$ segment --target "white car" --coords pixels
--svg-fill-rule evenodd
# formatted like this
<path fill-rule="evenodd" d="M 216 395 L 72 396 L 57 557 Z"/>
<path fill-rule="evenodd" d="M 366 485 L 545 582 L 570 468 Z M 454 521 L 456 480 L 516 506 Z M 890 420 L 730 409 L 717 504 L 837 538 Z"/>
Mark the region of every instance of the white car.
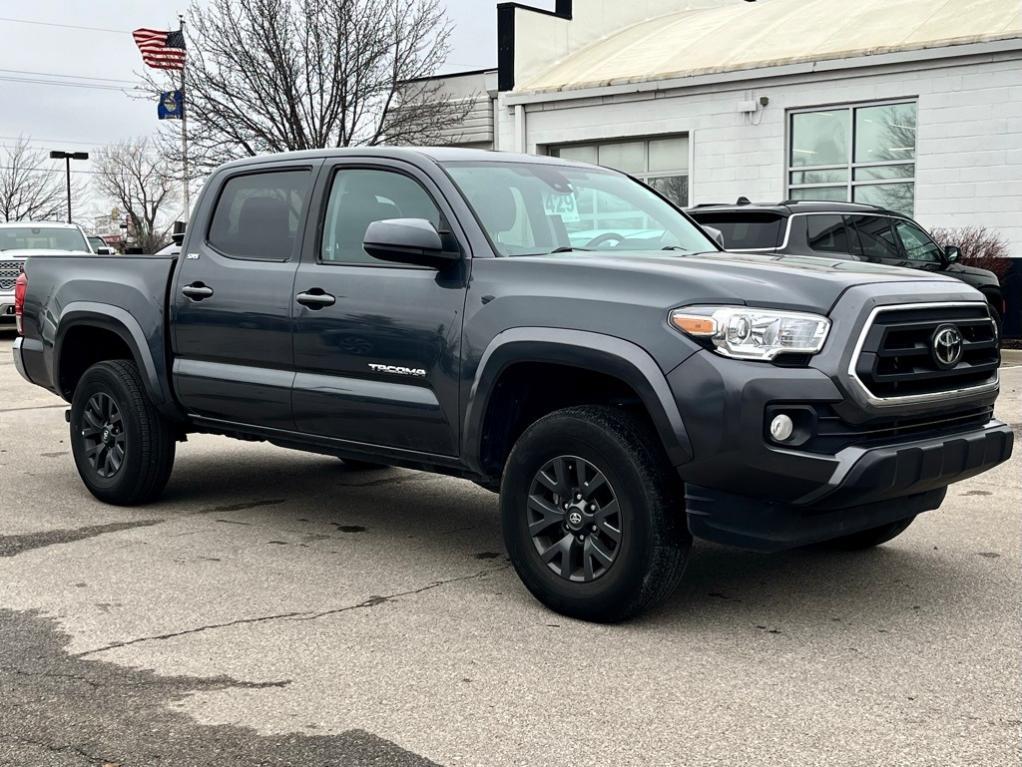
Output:
<path fill-rule="evenodd" d="M 74 224 L 51 222 L 10 222 L 0 224 L 0 322 L 14 322 L 14 290 L 15 282 L 25 260 L 34 253 L 45 252 L 63 252 L 92 255 L 92 250 L 82 229 Z"/>

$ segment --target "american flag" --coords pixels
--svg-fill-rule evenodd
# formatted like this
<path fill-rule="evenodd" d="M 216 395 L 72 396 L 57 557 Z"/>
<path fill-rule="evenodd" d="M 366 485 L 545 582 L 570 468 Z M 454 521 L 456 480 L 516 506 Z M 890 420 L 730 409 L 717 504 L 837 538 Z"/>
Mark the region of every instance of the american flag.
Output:
<path fill-rule="evenodd" d="M 184 36 L 182 30 L 171 31 L 141 28 L 133 31 L 133 37 L 142 55 L 145 64 L 154 68 L 172 70 L 180 70 L 184 68 L 186 57 Z"/>

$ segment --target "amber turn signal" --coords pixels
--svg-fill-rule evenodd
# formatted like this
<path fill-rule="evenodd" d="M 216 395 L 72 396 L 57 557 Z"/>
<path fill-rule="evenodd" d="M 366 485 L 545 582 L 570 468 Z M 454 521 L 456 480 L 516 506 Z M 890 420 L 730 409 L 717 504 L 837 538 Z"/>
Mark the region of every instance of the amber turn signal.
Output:
<path fill-rule="evenodd" d="M 716 332 L 716 321 L 711 317 L 682 314 L 676 312 L 671 314 L 671 322 L 679 329 L 691 336 L 713 336 Z"/>

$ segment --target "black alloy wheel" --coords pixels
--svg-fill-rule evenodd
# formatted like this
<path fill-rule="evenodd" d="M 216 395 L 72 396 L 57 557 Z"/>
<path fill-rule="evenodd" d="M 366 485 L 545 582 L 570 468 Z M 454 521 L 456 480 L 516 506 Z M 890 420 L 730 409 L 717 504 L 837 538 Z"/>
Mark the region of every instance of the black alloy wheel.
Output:
<path fill-rule="evenodd" d="M 623 526 L 621 510 L 613 488 L 603 473 L 590 462 L 576 456 L 558 456 L 544 465 L 534 476 L 529 494 L 527 515 L 530 535 L 534 546 L 547 567 L 561 577 L 573 582 L 591 582 L 606 574 L 613 565 L 622 544 Z"/>
<path fill-rule="evenodd" d="M 120 410 L 112 397 L 108 393 L 100 392 L 90 397 L 83 412 L 83 422 L 81 434 L 86 446 L 85 453 L 89 464 L 99 477 L 106 479 L 113 477 L 121 468 L 124 462 L 127 448 L 127 439 Z"/>

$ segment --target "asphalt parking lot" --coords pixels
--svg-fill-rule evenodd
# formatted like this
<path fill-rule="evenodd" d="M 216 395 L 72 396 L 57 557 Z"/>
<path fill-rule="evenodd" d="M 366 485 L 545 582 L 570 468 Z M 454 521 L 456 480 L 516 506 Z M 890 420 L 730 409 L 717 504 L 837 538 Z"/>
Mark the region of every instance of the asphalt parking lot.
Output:
<path fill-rule="evenodd" d="M 664 607 L 624 626 L 587 625 L 548 612 L 529 597 L 504 559 L 495 497 L 467 482 L 398 470 L 350 472 L 337 460 L 209 436 L 194 436 L 182 447 L 164 500 L 147 508 L 125 509 L 100 505 L 81 486 L 69 453 L 62 401 L 20 380 L 10 360 L 11 332 L 0 334 L 0 764 L 7 765 L 683 765 L 1018 765 L 1022 715 L 1022 577 L 1020 452 L 1000 469 L 951 488 L 944 509 L 924 515 L 902 536 L 880 549 L 855 554 L 803 551 L 767 556 L 697 543 L 683 586 Z M 999 417 L 1021 429 L 1022 360 L 1014 356 L 1003 371 Z"/>

